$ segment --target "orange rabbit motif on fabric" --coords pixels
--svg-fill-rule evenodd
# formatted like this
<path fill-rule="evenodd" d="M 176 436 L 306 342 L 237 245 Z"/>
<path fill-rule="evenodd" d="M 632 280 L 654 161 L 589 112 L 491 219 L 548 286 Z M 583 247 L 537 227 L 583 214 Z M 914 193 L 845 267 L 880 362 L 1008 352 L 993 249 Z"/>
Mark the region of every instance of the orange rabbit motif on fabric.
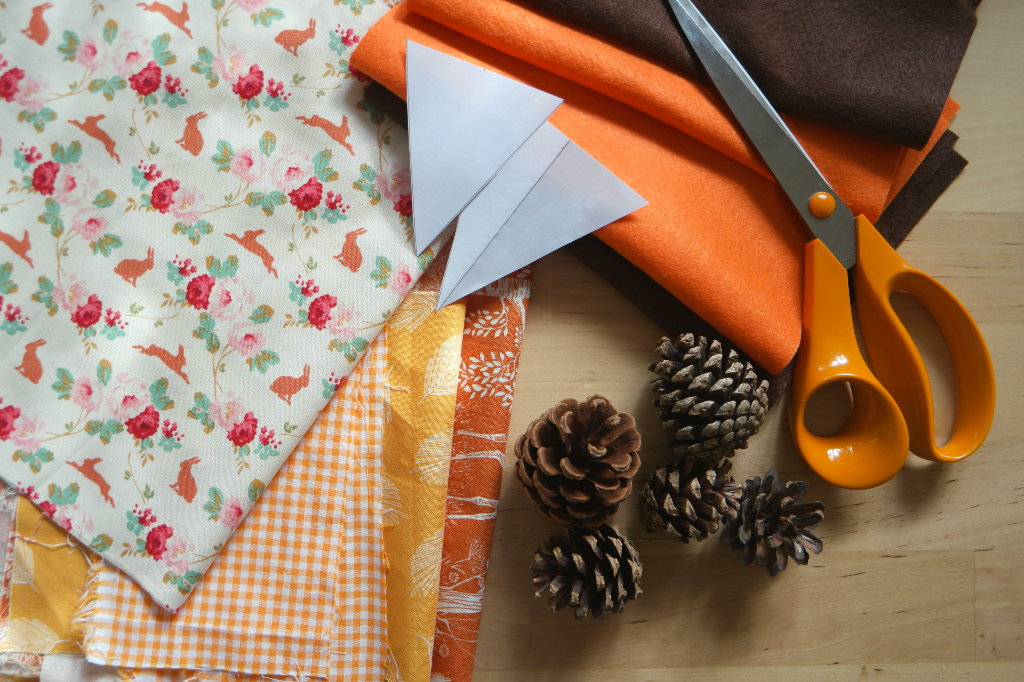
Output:
<path fill-rule="evenodd" d="M 37 349 L 47 343 L 43 338 L 26 344 L 22 362 L 15 370 L 22 374 L 24 377 L 34 384 L 38 384 L 43 374 L 43 368 L 37 356 Z"/>
<path fill-rule="evenodd" d="M 311 18 L 307 29 L 303 30 L 285 30 L 280 32 L 275 39 L 275 42 L 282 46 L 287 51 L 291 52 L 294 56 L 298 57 L 298 47 L 315 37 L 316 21 Z"/>
<path fill-rule="evenodd" d="M 139 277 L 153 269 L 154 263 L 154 250 L 150 247 L 147 251 L 147 255 L 145 259 L 140 260 L 134 259 L 124 259 L 114 268 L 114 272 L 120 276 L 134 287 Z"/>
<path fill-rule="evenodd" d="M 187 375 L 183 370 L 186 360 L 183 346 L 179 344 L 177 355 L 173 355 L 168 351 L 154 344 L 150 344 L 147 348 L 140 345 L 133 346 L 133 349 L 138 350 L 141 354 L 157 358 L 172 371 L 184 380 L 186 384 L 190 383 Z"/>
<path fill-rule="evenodd" d="M 273 266 L 274 258 L 272 254 L 261 244 L 257 242 L 257 238 L 265 233 L 264 229 L 245 231 L 242 237 L 231 233 L 225 233 L 225 237 L 231 239 L 239 244 L 248 251 L 260 258 L 268 272 L 277 278 L 278 274 L 276 270 Z"/>
<path fill-rule="evenodd" d="M 107 132 L 98 127 L 98 122 L 106 118 L 104 115 L 87 116 L 84 123 L 74 120 L 67 121 L 77 127 L 90 136 L 102 143 L 110 157 L 120 163 L 120 157 L 115 151 L 116 143 Z"/>
<path fill-rule="evenodd" d="M 187 2 L 183 3 L 181 11 L 176 11 L 167 5 L 160 2 L 153 2 L 148 4 L 142 3 L 137 3 L 137 6 L 142 8 L 147 11 L 158 13 L 164 16 L 168 21 L 186 34 L 189 38 L 193 37 L 191 32 L 185 25 L 190 19 Z"/>
<path fill-rule="evenodd" d="M 357 237 L 366 233 L 366 229 L 360 228 L 345 234 L 345 240 L 342 252 L 334 257 L 340 264 L 349 269 L 355 274 L 361 266 L 363 258 L 361 251 L 356 242 Z"/>
<path fill-rule="evenodd" d="M 102 474 L 95 470 L 95 466 L 103 461 L 101 458 L 89 458 L 83 460 L 82 464 L 78 464 L 72 461 L 67 461 L 68 465 L 76 469 L 89 480 L 98 486 L 101 494 L 111 507 L 115 507 L 114 501 L 109 495 L 111 487 Z"/>
<path fill-rule="evenodd" d="M 44 11 L 53 7 L 52 3 L 45 3 L 33 8 L 29 26 L 21 31 L 25 35 L 31 40 L 42 46 L 48 39 L 50 32 L 49 28 L 43 16 Z"/>
<path fill-rule="evenodd" d="M 192 457 L 181 462 L 177 481 L 169 486 L 188 503 L 192 503 L 197 492 L 197 486 L 194 478 L 191 472 L 192 467 L 202 460 L 198 457 Z"/>
<path fill-rule="evenodd" d="M 304 366 L 303 374 L 299 377 L 280 376 L 271 384 L 270 389 L 280 398 L 290 405 L 293 396 L 309 384 L 310 368 L 308 364 Z"/>
<path fill-rule="evenodd" d="M 186 126 L 184 130 L 182 138 L 175 141 L 180 147 L 194 156 L 198 156 L 202 151 L 204 144 L 204 139 L 201 132 L 198 127 L 198 121 L 207 117 L 207 113 L 201 111 L 186 118 Z"/>
<path fill-rule="evenodd" d="M 350 134 L 347 117 L 343 116 L 341 125 L 335 125 L 328 120 L 318 115 L 315 115 L 311 117 L 297 116 L 296 119 L 308 126 L 320 128 L 333 140 L 346 149 L 353 155 L 355 155 L 354 148 L 346 141 Z"/>
<path fill-rule="evenodd" d="M 12 235 L 0 231 L 0 242 L 6 245 L 16 254 L 26 262 L 30 267 L 34 267 L 31 259 L 28 255 L 31 245 L 28 230 L 24 230 L 24 237 L 20 240 L 16 240 Z"/>

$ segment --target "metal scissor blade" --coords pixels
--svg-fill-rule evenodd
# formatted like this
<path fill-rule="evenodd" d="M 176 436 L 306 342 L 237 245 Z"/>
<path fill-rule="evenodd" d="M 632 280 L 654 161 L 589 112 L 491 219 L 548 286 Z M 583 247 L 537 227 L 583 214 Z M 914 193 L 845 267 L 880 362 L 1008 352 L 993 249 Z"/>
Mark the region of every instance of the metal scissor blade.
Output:
<path fill-rule="evenodd" d="M 856 264 L 857 256 L 855 219 L 849 208 L 841 201 L 737 58 L 690 0 L 669 0 L 669 4 L 675 14 L 682 29 L 712 81 L 811 231 L 847 269 Z M 836 198 L 836 210 L 827 218 L 821 219 L 810 214 L 808 200 L 817 192 L 827 192 Z"/>

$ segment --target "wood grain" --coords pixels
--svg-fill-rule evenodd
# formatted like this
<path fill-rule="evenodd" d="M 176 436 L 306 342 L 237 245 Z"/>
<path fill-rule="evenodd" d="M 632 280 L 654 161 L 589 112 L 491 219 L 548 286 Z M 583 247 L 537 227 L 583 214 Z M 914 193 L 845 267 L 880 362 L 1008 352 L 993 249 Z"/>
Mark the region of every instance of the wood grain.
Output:
<path fill-rule="evenodd" d="M 895 480 L 870 491 L 847 491 L 828 486 L 810 471 L 791 444 L 785 400 L 773 410 L 760 434 L 735 459 L 735 474 L 740 480 L 775 467 L 783 478 L 809 480 L 808 497 L 826 502 L 826 517 L 819 529 L 826 548 L 805 567 L 794 566 L 773 579 L 756 567 L 739 567 L 737 555 L 717 540 L 688 545 L 645 533 L 632 497 L 613 520 L 635 540 L 644 562 L 643 595 L 623 613 L 577 624 L 567 612 L 551 614 L 531 594 L 529 569 L 535 549 L 559 527 L 536 511 L 511 477 L 512 453 L 509 449 L 476 659 L 475 680 L 587 681 L 680 680 L 849 681 L 1024 680 L 1024 418 L 1020 407 L 1024 393 L 1024 139 L 1024 5 L 1019 0 L 983 0 L 978 12 L 979 25 L 951 94 L 963 106 L 951 128 L 962 137 L 956 147 L 971 163 L 899 250 L 903 256 L 950 287 L 972 313 L 987 339 L 996 371 L 998 398 L 994 427 L 981 451 L 955 466 L 930 463 L 911 455 Z M 650 400 L 648 365 L 661 330 L 587 268 L 562 251 L 537 263 L 509 438 L 510 445 L 533 418 L 563 398 L 601 393 L 635 416 L 644 439 L 640 482 L 671 456 Z M 948 437 L 955 414 L 955 382 L 944 341 L 926 311 L 912 299 L 893 302 L 920 348 L 932 375 L 939 437 Z"/>

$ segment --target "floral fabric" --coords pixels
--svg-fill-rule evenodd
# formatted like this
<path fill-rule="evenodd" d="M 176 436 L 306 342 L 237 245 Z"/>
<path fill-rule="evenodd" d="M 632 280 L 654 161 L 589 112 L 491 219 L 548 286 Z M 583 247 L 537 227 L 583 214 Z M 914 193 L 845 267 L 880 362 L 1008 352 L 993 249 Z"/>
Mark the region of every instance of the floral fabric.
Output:
<path fill-rule="evenodd" d="M 33 7 L 21 2 L 0 6 L 4 39 L 0 52 L 0 299 L 0 474 L 90 548 L 137 580 L 165 610 L 180 607 L 333 393 L 428 264 L 433 251 L 417 259 L 412 248 L 406 135 L 363 97 L 365 77 L 349 68 L 347 57 L 367 28 L 388 9 L 389 1 L 216 0 L 183 4 L 56 0 Z M 218 490 L 224 506 L 215 519 L 204 507 L 208 490 Z"/>

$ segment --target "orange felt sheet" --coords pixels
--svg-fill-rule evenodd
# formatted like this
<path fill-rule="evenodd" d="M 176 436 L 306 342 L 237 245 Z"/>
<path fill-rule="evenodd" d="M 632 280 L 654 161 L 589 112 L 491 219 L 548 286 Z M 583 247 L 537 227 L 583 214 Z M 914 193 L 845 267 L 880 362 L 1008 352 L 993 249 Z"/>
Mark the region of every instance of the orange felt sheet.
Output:
<path fill-rule="evenodd" d="M 777 184 L 769 177 L 714 93 L 638 55 L 503 0 L 458 5 L 458 12 L 435 0 L 409 0 L 388 14 L 363 38 L 350 63 L 398 94 L 405 93 L 405 40 L 410 39 L 562 97 L 566 102 L 551 116 L 551 122 L 651 202 L 647 207 L 599 231 L 597 235 L 734 341 L 770 371 L 778 371 L 790 360 L 799 345 L 802 278 L 802 245 L 808 235 Z M 798 120 L 798 135 L 852 209 L 877 216 L 890 190 L 903 149 Z M 421 9 L 458 26 L 458 33 L 411 11 Z M 499 47 L 491 48 L 461 33 L 471 33 Z M 629 81 L 655 83 L 630 90 Z M 871 149 L 886 159 L 874 164 Z M 678 96 L 662 95 L 662 91 L 683 92 Z M 532 65 L 505 52 L 528 58 Z"/>

